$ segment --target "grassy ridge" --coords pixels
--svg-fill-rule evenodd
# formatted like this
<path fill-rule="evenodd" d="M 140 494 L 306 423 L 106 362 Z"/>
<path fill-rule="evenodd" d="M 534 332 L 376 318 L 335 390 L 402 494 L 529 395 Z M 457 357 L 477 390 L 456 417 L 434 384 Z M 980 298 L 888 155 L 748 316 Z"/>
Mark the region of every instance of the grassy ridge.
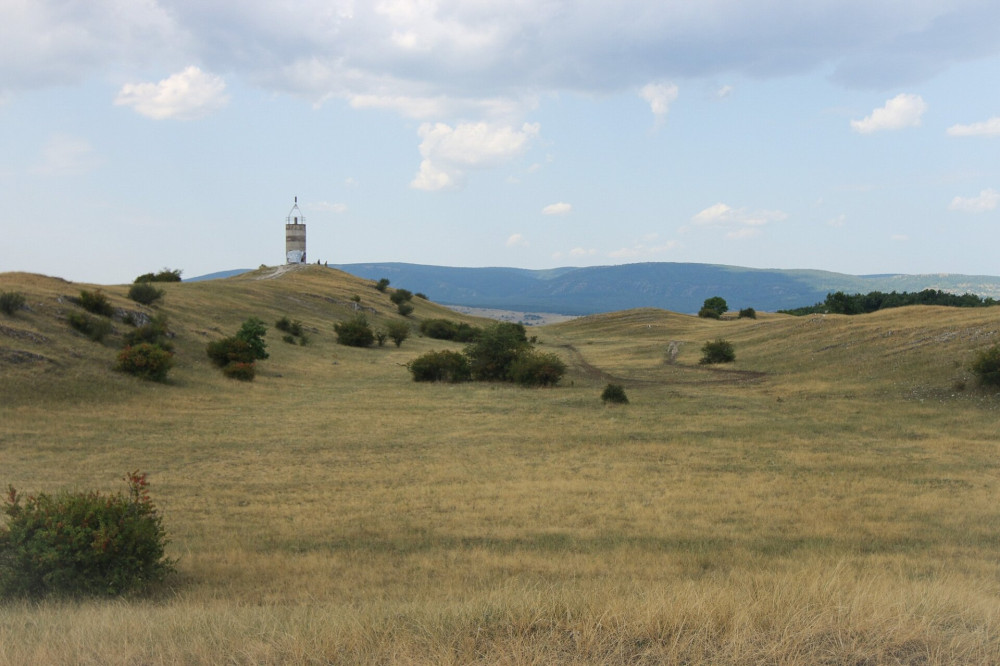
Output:
<path fill-rule="evenodd" d="M 161 307 L 176 334 L 177 364 L 167 385 L 147 384 L 110 371 L 116 344 L 98 345 L 72 332 L 62 319 L 80 286 L 24 274 L 0 274 L 0 290 L 26 292 L 31 311 L 0 319 L 0 481 L 28 491 L 67 487 L 113 489 L 126 469 L 148 470 L 181 573 L 158 600 L 0 605 L 0 663 L 583 663 L 863 663 L 992 663 L 1000 660 L 1000 525 L 996 396 L 961 386 L 972 351 L 1000 339 L 998 309 L 907 308 L 854 317 L 761 315 L 759 320 L 711 321 L 649 309 L 602 315 L 535 330 L 543 349 L 558 353 L 571 368 L 560 389 L 528 390 L 502 385 L 418 385 L 401 366 L 426 350 L 461 346 L 415 337 L 399 348 L 353 349 L 335 345 L 332 322 L 353 315 L 351 296 L 358 293 L 373 322 L 397 318 L 387 296 L 344 274 L 309 266 L 280 276 L 271 270 L 215 282 L 169 285 Z M 306 348 L 286 345 L 269 333 L 270 354 L 252 385 L 224 379 L 203 354 L 207 340 L 231 334 L 250 314 L 271 322 L 283 315 L 303 321 L 313 340 Z M 701 343 L 722 336 L 735 343 L 737 362 L 720 370 L 697 365 Z M 612 379 L 626 385 L 631 405 L 603 408 L 599 390 Z M 105 287 L 116 306 L 140 310 L 124 298 L 126 287 Z M 415 299 L 417 317 L 443 316 L 438 306 Z"/>

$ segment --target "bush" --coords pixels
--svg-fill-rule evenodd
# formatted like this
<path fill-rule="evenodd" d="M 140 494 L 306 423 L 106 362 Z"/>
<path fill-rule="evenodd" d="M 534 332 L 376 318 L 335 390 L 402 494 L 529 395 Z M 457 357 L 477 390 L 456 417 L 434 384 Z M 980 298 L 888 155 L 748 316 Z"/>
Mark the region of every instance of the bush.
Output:
<path fill-rule="evenodd" d="M 513 362 L 510 367 L 510 379 L 521 386 L 553 386 L 557 384 L 565 373 L 566 367 L 562 360 L 554 354 L 529 351 L 520 354 Z"/>
<path fill-rule="evenodd" d="M 410 315 L 414 311 L 414 306 L 407 302 L 401 302 L 397 304 L 397 310 L 400 315 L 405 317 Z"/>
<path fill-rule="evenodd" d="M 382 278 L 376 282 L 375 288 L 379 291 L 384 293 L 390 284 L 390 280 L 386 278 Z"/>
<path fill-rule="evenodd" d="M 715 319 L 717 320 L 721 318 L 721 316 L 716 310 L 706 307 L 702 307 L 698 313 L 698 317 L 705 318 Z"/>
<path fill-rule="evenodd" d="M 222 372 L 227 378 L 250 382 L 254 380 L 256 371 L 254 362 L 232 362 L 223 367 Z"/>
<path fill-rule="evenodd" d="M 24 306 L 26 299 L 24 295 L 18 292 L 0 292 L 0 310 L 9 315 L 13 315 Z"/>
<path fill-rule="evenodd" d="M 155 287 L 148 282 L 134 283 L 130 288 L 128 294 L 128 298 L 138 303 L 145 305 L 150 305 L 159 299 L 164 295 L 164 291 Z"/>
<path fill-rule="evenodd" d="M 357 347 L 369 347 L 375 342 L 375 336 L 364 315 L 359 315 L 350 320 L 338 323 L 334 325 L 334 329 L 337 335 L 337 340 L 339 344 Z"/>
<path fill-rule="evenodd" d="M 182 270 L 178 269 L 172 270 L 168 268 L 164 268 L 158 273 L 149 273 L 138 276 L 133 283 L 166 282 L 180 282 Z"/>
<path fill-rule="evenodd" d="M 414 294 L 414 296 L 423 300 L 429 300 L 427 296 L 424 293 L 418 292 Z"/>
<path fill-rule="evenodd" d="M 524 325 L 505 322 L 498 322 L 487 327 L 476 340 L 466 347 L 465 353 L 469 360 L 473 377 L 478 380 L 501 381 L 509 379 L 510 367 L 519 354 L 530 349 Z"/>
<path fill-rule="evenodd" d="M 100 289 L 93 292 L 81 290 L 78 301 L 79 305 L 89 312 L 99 315 L 109 317 L 113 315 L 114 311 L 113 307 L 107 297 Z"/>
<path fill-rule="evenodd" d="M 482 330 L 463 322 L 456 322 L 444 319 L 429 319 L 421 322 L 420 327 L 420 332 L 430 338 L 446 340 L 453 340 L 459 342 L 471 342 L 477 338 Z"/>
<path fill-rule="evenodd" d="M 391 303 L 398 304 L 412 300 L 413 294 L 409 290 L 403 289 L 396 289 L 390 296 Z"/>
<path fill-rule="evenodd" d="M 629 401 L 627 397 L 623 386 L 609 383 L 602 392 L 601 399 L 604 403 L 627 404 Z"/>
<path fill-rule="evenodd" d="M 385 342 L 388 338 L 388 334 L 383 331 L 376 331 L 374 333 L 377 346 L 382 347 L 384 346 Z"/>
<path fill-rule="evenodd" d="M 133 472 L 124 477 L 129 491 L 105 496 L 95 492 L 83 493 L 40 494 L 23 498 L 10 486 L 3 511 L 8 517 L 6 528 L 0 528 L 0 596 L 31 597 L 55 596 L 78 597 L 87 595 L 108 596 L 139 593 L 164 580 L 173 570 L 173 563 L 164 556 L 167 541 L 161 518 L 149 497 L 147 475 Z"/>
<path fill-rule="evenodd" d="M 723 314 L 728 311 L 728 306 L 725 300 L 722 297 L 716 296 L 707 299 L 704 301 L 702 310 L 710 310 L 715 312 L 720 316 L 714 318 L 719 318 Z"/>
<path fill-rule="evenodd" d="M 995 345 L 989 348 L 979 351 L 976 356 L 971 365 L 971 369 L 981 386 L 993 386 L 1000 387 L 1000 345 Z"/>
<path fill-rule="evenodd" d="M 206 350 L 207 355 L 217 367 L 224 368 L 232 363 L 254 363 L 255 359 L 253 352 L 249 344 L 235 337 L 229 337 L 207 343 Z"/>
<path fill-rule="evenodd" d="M 756 319 L 756 312 L 754 308 L 750 307 L 748 308 L 744 308 L 739 311 L 738 318 L 743 318 Z"/>
<path fill-rule="evenodd" d="M 83 334 L 93 341 L 100 342 L 112 331 L 112 324 L 108 319 L 96 318 L 86 314 L 77 312 L 72 312 L 68 315 L 67 319 L 71 327 Z"/>
<path fill-rule="evenodd" d="M 413 376 L 414 381 L 421 382 L 432 382 L 441 381 L 455 383 L 470 380 L 471 372 L 468 359 L 463 354 L 453 351 L 445 350 L 429 352 L 411 361 L 407 366 Z"/>
<path fill-rule="evenodd" d="M 157 345 L 146 343 L 142 343 L 134 346 L 127 346 L 119 352 L 115 366 L 116 370 L 148 380 L 161 382 L 165 380 L 167 373 L 173 366 L 173 354 Z"/>
<path fill-rule="evenodd" d="M 735 353 L 731 343 L 720 338 L 713 342 L 706 342 L 702 349 L 703 357 L 699 360 L 700 364 L 712 364 L 733 362 L 735 359 Z"/>
<path fill-rule="evenodd" d="M 302 325 L 300 321 L 290 321 L 287 316 L 282 316 L 275 324 L 275 328 L 296 337 L 303 337 L 304 335 Z"/>
<path fill-rule="evenodd" d="M 393 321 L 388 324 L 387 327 L 386 332 L 388 336 L 394 343 L 397 348 L 410 336 L 410 325 L 405 322 Z"/>
<path fill-rule="evenodd" d="M 170 335 L 167 329 L 167 320 L 165 315 L 159 315 L 151 320 L 146 324 L 131 331 L 125 334 L 123 342 L 125 346 L 135 346 L 144 343 L 152 344 L 158 346 L 167 351 L 173 351 L 173 345 L 169 338 Z"/>

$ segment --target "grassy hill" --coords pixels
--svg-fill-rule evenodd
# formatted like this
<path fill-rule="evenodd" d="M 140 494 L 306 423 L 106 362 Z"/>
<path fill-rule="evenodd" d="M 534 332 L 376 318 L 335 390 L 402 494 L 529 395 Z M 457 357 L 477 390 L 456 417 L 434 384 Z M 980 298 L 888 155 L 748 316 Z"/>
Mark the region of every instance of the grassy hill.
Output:
<path fill-rule="evenodd" d="M 101 287 L 118 309 L 167 315 L 178 361 L 166 384 L 145 383 L 110 370 L 125 323 L 101 345 L 71 331 L 65 320 L 82 285 L 36 275 L 0 273 L 0 291 L 24 292 L 29 308 L 0 320 L 0 480 L 28 493 L 66 488 L 116 490 L 126 470 L 148 471 L 179 568 L 170 586 L 152 599 L 0 604 L 0 663 L 407 663 L 1000 663 L 1000 443 L 996 437 L 1000 397 L 976 388 L 966 368 L 975 351 L 1000 341 L 1000 309 L 903 308 L 854 317 L 761 315 L 757 320 L 712 321 L 650 308 L 614 312 L 532 329 L 542 350 L 558 353 L 570 368 L 559 388 L 534 390 L 499 384 L 426 385 L 412 382 L 404 364 L 424 351 L 462 346 L 415 336 L 397 347 L 355 349 L 336 345 L 332 324 L 354 315 L 353 295 L 375 326 L 401 317 L 371 283 L 334 270 L 309 266 L 261 270 L 222 280 L 167 285 L 160 306 L 145 309 L 126 299 L 127 286 Z M 307 346 L 286 345 L 270 330 L 269 353 L 252 384 L 227 380 L 204 356 L 207 341 L 232 334 L 247 316 L 301 320 L 312 338 Z M 738 359 L 727 366 L 700 366 L 700 345 L 721 337 L 733 342 Z M 608 381 L 624 384 L 631 404 L 605 407 L 598 397 Z M 416 298 L 414 316 L 471 320 Z"/>

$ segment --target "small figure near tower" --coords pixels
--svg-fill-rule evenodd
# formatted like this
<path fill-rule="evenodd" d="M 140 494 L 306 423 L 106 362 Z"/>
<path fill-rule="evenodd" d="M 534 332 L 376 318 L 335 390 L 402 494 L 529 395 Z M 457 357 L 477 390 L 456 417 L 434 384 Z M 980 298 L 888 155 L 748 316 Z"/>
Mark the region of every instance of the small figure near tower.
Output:
<path fill-rule="evenodd" d="M 295 201 L 293 206 L 286 219 L 286 263 L 291 264 L 302 263 L 306 263 L 306 230 L 305 219 L 300 210 L 297 204 L 297 196 L 295 196 Z"/>

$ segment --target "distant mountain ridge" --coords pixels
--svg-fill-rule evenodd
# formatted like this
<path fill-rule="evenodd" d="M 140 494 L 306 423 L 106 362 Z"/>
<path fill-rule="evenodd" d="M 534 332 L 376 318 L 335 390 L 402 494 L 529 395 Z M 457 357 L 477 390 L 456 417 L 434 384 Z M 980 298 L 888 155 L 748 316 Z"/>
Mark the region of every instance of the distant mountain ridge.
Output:
<path fill-rule="evenodd" d="M 494 267 L 477 268 L 440 266 L 390 262 L 338 264 L 330 266 L 362 278 L 374 280 L 388 278 L 393 286 L 424 294 L 440 304 L 530 312 L 546 312 L 570 315 L 584 315 L 643 307 L 654 307 L 682 313 L 697 313 L 706 298 L 722 296 L 733 311 L 750 306 L 764 312 L 808 306 L 824 300 L 828 293 L 839 291 L 851 294 L 884 291 L 910 292 L 933 289 L 959 294 L 968 293 L 1000 299 L 1000 277 L 951 274 L 914 275 L 886 274 L 857 276 L 818 270 L 760 269 L 710 264 L 661 262 L 588 267 L 565 267 L 542 270 Z M 224 277 L 222 273 L 204 277 Z"/>

